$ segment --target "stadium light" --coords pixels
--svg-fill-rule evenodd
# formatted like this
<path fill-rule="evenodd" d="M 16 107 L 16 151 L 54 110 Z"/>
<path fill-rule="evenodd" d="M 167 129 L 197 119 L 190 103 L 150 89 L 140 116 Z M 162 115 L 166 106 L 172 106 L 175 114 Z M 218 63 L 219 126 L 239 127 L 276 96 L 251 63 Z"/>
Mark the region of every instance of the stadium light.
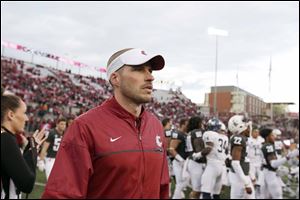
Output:
<path fill-rule="evenodd" d="M 209 27 L 208 30 L 208 35 L 213 35 L 224 36 L 228 36 L 228 31 L 220 29 L 217 29 L 213 27 Z"/>
<path fill-rule="evenodd" d="M 217 74 L 218 58 L 218 36 L 228 36 L 228 31 L 220 29 L 217 29 L 213 27 L 209 27 L 208 30 L 208 35 L 211 35 L 216 36 L 216 50 L 215 67 L 215 79 L 214 96 L 214 114 L 218 116 L 217 109 L 216 110 L 217 98 L 216 99 L 217 92 L 217 87 L 216 89 L 217 83 Z"/>

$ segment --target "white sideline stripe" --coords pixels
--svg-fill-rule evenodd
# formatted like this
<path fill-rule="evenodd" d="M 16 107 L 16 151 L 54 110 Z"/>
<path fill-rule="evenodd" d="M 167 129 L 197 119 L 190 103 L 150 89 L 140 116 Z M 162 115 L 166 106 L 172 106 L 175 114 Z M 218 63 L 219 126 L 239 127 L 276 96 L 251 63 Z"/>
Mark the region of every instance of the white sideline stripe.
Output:
<path fill-rule="evenodd" d="M 46 186 L 46 184 L 45 183 L 35 182 L 35 185 L 42 186 Z"/>

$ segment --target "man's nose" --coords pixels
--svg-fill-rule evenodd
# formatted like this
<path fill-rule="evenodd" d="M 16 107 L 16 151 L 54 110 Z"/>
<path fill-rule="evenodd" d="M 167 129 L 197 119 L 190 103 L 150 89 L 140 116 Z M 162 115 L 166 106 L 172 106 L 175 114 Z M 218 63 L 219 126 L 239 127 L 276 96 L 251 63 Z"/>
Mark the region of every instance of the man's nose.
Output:
<path fill-rule="evenodd" d="M 147 70 L 146 79 L 148 81 L 153 81 L 154 79 L 154 77 L 152 73 L 148 71 Z"/>

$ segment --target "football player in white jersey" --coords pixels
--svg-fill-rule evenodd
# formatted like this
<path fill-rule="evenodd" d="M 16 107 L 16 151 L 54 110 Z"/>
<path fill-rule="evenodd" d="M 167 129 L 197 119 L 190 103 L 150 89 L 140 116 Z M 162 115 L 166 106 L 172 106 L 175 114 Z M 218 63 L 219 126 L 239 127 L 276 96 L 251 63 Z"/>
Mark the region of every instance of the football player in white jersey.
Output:
<path fill-rule="evenodd" d="M 281 137 L 282 133 L 279 129 L 276 128 L 272 130 L 272 132 L 275 138 L 274 145 L 275 151 L 277 158 L 282 158 L 283 154 L 286 154 L 287 152 L 287 151 Z M 279 175 L 280 181 L 281 186 L 285 189 L 286 189 L 286 184 L 283 182 L 282 177 L 283 173 L 284 175 L 284 170 L 282 173 L 282 169 L 287 168 L 284 166 L 280 166 L 277 170 L 277 174 Z"/>
<path fill-rule="evenodd" d="M 220 198 L 220 194 L 222 187 L 223 176 L 225 171 L 225 165 L 226 153 L 228 150 L 228 138 L 226 134 L 226 128 L 224 124 L 216 118 L 214 118 L 208 121 L 208 130 L 203 134 L 203 138 L 205 145 L 205 149 L 198 153 L 194 154 L 194 157 L 202 156 L 202 154 L 206 154 L 207 163 L 206 167 L 202 176 L 201 186 L 201 190 L 203 199 L 212 199 L 210 198 L 218 199 Z"/>
<path fill-rule="evenodd" d="M 276 154 L 278 158 L 281 158 L 283 153 L 284 153 L 284 145 L 281 139 L 281 136 L 282 132 L 278 129 L 273 129 L 273 131 L 272 131 L 275 137 L 274 145 L 275 147 Z"/>
<path fill-rule="evenodd" d="M 263 181 L 261 167 L 263 159 L 262 151 L 261 150 L 264 139 L 259 135 L 259 131 L 258 128 L 253 128 L 251 136 L 248 140 L 247 144 L 248 146 L 248 157 L 250 161 L 250 169 L 249 174 L 253 184 L 254 184 L 255 188 L 255 194 L 257 198 L 260 197 L 260 186 L 262 185 L 261 181 Z"/>
<path fill-rule="evenodd" d="M 230 199 L 254 199 L 255 197 L 254 192 L 254 188 L 249 175 L 249 160 L 247 156 L 247 140 L 250 135 L 252 127 L 252 122 L 247 120 L 243 115 L 234 115 L 229 119 L 228 123 L 228 127 L 229 131 L 233 134 L 230 140 L 230 146 L 231 150 L 230 151 L 232 159 L 231 164 L 231 170 L 229 174 L 231 186 Z"/>

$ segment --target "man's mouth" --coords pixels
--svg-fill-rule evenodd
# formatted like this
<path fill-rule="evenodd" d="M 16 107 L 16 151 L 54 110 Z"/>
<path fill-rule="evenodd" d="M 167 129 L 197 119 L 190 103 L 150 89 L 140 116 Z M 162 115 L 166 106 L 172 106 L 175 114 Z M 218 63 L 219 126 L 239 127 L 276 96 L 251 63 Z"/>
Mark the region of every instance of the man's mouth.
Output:
<path fill-rule="evenodd" d="M 143 89 L 147 89 L 152 90 L 153 88 L 153 86 L 151 85 L 146 85 L 148 86 L 144 86 Z"/>

